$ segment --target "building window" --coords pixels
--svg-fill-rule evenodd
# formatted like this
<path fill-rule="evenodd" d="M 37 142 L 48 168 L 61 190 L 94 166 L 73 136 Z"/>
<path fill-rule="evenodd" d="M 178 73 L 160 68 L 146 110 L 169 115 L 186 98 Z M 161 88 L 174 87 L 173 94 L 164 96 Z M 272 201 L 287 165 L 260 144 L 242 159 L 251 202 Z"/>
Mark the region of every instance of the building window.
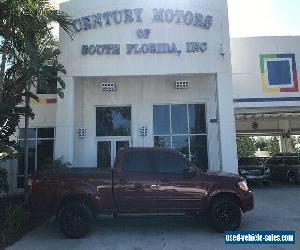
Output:
<path fill-rule="evenodd" d="M 32 128 L 28 129 L 29 134 L 28 139 L 29 150 L 28 161 L 28 171 L 30 176 L 35 170 L 38 170 L 43 167 L 43 165 L 51 163 L 54 159 L 54 151 L 55 129 L 53 128 Z M 22 154 L 18 162 L 17 188 L 24 188 L 24 154 Z M 25 143 L 24 137 L 25 133 L 25 129 L 19 129 L 19 144 L 22 149 L 24 149 Z"/>
<path fill-rule="evenodd" d="M 53 79 L 49 79 L 48 81 L 44 81 L 38 80 L 37 87 L 37 94 L 57 94 L 57 80 L 56 82 L 57 73 L 53 73 Z"/>
<path fill-rule="evenodd" d="M 115 136 L 131 136 L 131 107 L 97 107 L 96 110 L 96 136 L 98 137 Z"/>
<path fill-rule="evenodd" d="M 176 149 L 193 162 L 198 167 L 205 171 L 208 169 L 207 139 L 206 118 L 205 104 L 180 104 L 178 105 L 155 105 L 153 109 L 153 116 L 154 122 L 153 126 L 154 130 L 154 147 L 171 148 Z"/>

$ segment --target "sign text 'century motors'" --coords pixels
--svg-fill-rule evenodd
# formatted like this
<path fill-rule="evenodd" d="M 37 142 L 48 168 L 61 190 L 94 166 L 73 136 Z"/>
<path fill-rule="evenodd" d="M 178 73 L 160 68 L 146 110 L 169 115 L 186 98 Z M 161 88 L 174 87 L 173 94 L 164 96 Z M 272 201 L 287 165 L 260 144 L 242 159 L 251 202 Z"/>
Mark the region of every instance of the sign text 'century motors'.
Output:
<path fill-rule="evenodd" d="M 129 9 L 109 11 L 90 15 L 75 19 L 74 25 L 75 29 L 78 33 L 84 31 L 112 26 L 113 25 L 139 23 L 143 23 L 143 16 L 144 8 L 137 8 L 135 9 Z M 187 26 L 191 26 L 208 30 L 212 25 L 213 17 L 210 15 L 204 15 L 200 13 L 196 13 L 189 11 L 168 9 L 158 8 L 154 8 L 152 21 L 153 23 L 182 24 Z M 175 54 L 180 55 L 182 52 L 175 43 L 145 43 L 141 44 L 133 43 L 127 43 L 125 49 L 127 55 L 150 54 Z M 121 44 L 91 44 L 93 45 L 83 44 L 81 51 L 82 55 L 119 55 L 121 52 Z M 186 47 L 185 49 L 186 53 L 203 53 L 207 50 L 208 46 L 207 42 L 196 42 L 186 42 Z M 137 39 L 149 39 L 151 33 L 151 29 L 137 29 Z"/>

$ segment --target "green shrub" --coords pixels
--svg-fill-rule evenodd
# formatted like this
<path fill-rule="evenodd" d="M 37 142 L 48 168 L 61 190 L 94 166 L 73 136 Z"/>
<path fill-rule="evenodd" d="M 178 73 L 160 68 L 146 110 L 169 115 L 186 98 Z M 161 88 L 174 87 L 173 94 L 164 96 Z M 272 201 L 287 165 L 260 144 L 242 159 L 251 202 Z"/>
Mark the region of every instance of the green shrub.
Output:
<path fill-rule="evenodd" d="M 7 175 L 7 171 L 5 169 L 1 168 L 0 169 L 0 195 L 3 192 L 8 192 L 8 187 L 9 189 L 8 182 L 7 177 L 8 177 Z"/>
<path fill-rule="evenodd" d="M 0 219 L 0 241 L 1 245 L 5 245 L 14 240 L 14 239 L 17 235 L 19 233 L 25 228 L 25 226 L 29 219 L 23 207 L 20 206 L 16 207 L 12 207 L 6 204 L 1 206 L 0 210 L 1 214 Z"/>
<path fill-rule="evenodd" d="M 45 163 L 40 166 L 39 165 L 39 170 L 43 170 L 58 169 L 66 168 L 71 166 L 71 163 L 68 162 L 64 163 L 62 159 L 63 158 L 59 158 L 54 161 L 52 161 Z"/>

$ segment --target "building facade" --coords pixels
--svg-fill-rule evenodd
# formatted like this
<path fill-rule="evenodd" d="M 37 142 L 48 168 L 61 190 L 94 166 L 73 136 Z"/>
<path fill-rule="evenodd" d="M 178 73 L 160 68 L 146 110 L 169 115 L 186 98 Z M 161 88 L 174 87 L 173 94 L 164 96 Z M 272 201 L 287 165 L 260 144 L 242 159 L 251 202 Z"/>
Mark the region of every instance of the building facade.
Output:
<path fill-rule="evenodd" d="M 229 39 L 227 0 L 199 0 L 133 1 L 118 0 L 111 2 L 97 0 L 72 0 L 61 4 L 60 8 L 75 18 L 76 35 L 73 40 L 61 30 L 60 37 L 61 61 L 67 70 L 67 75 L 63 77 L 66 87 L 64 100 L 59 98 L 49 90 L 36 90 L 41 102 L 31 103 L 36 117 L 30 124 L 30 153 L 29 158 L 31 171 L 54 159 L 72 163 L 73 167 L 111 168 L 118 149 L 129 146 L 138 147 L 167 147 L 177 149 L 202 169 L 237 173 L 236 130 L 238 135 L 251 134 L 277 134 L 282 137 L 283 145 L 287 145 L 288 141 L 286 134 L 298 130 L 297 112 L 300 100 L 298 85 L 299 72 L 297 68 L 300 58 L 300 37 Z M 22 188 L 22 158 L 18 162 L 11 162 L 10 172 L 11 190 Z M 23 142 L 23 130 L 21 126 L 18 136 L 21 146 Z"/>
<path fill-rule="evenodd" d="M 32 105 L 37 116 L 30 124 L 32 134 L 31 163 L 32 169 L 38 169 L 53 153 L 53 159 L 61 158 L 65 162 L 71 162 L 73 167 L 112 167 L 114 159 L 119 148 L 128 146 L 139 147 L 167 147 L 179 150 L 203 170 L 223 170 L 229 172 L 237 172 L 237 166 L 235 136 L 235 124 L 232 97 L 232 77 L 227 7 L 227 0 L 181 1 L 129 1 L 119 0 L 109 4 L 105 1 L 91 0 L 87 2 L 79 0 L 72 0 L 61 4 L 61 9 L 75 18 L 76 35 L 73 41 L 64 31 L 60 33 L 61 62 L 66 68 L 68 73 L 63 78 L 66 83 L 65 97 L 61 100 L 54 95 L 38 92 L 41 101 Z M 22 163 L 17 174 L 20 188 L 22 181 Z M 20 143 L 22 142 L 21 128 Z"/>
<path fill-rule="evenodd" d="M 280 140 L 280 148 L 282 152 L 290 152 L 292 149 L 292 136 L 300 136 L 300 95 L 299 93 L 300 37 L 263 37 L 236 39 L 231 39 L 231 47 L 233 71 L 233 98 L 235 108 L 237 135 L 258 135 L 277 136 Z"/>

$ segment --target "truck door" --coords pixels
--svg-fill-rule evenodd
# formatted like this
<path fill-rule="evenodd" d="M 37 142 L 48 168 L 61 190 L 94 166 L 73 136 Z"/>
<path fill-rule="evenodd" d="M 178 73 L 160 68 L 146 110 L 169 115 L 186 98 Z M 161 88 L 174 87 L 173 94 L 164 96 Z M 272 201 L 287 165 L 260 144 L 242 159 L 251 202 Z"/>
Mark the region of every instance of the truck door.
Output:
<path fill-rule="evenodd" d="M 157 159 L 160 173 L 159 177 L 158 196 L 158 210 L 161 212 L 174 210 L 172 211 L 177 212 L 192 210 L 198 210 L 203 206 L 206 196 L 205 185 L 205 181 L 204 177 L 199 174 L 192 176 L 187 177 L 184 173 L 191 165 L 179 154 L 166 151 L 167 152 L 159 152 L 156 158 Z"/>
<path fill-rule="evenodd" d="M 120 154 L 117 165 L 115 169 L 114 184 L 115 200 L 117 208 L 120 212 L 156 212 L 158 184 L 158 171 L 150 150 L 136 150 L 129 149 L 127 150 L 123 150 Z"/>

